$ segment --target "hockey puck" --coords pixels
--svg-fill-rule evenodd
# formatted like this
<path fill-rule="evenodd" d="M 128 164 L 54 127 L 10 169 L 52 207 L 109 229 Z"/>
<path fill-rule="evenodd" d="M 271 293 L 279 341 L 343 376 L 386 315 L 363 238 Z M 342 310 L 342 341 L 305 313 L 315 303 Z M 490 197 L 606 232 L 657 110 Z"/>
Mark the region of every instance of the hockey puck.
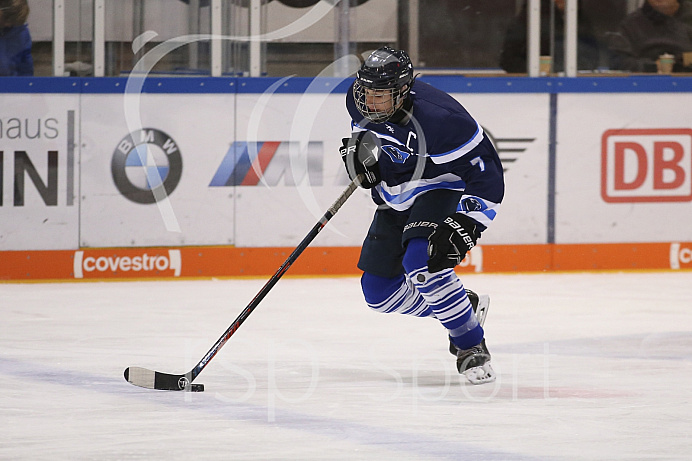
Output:
<path fill-rule="evenodd" d="M 204 385 L 202 384 L 191 383 L 184 389 L 190 392 L 203 392 L 204 390 Z"/>

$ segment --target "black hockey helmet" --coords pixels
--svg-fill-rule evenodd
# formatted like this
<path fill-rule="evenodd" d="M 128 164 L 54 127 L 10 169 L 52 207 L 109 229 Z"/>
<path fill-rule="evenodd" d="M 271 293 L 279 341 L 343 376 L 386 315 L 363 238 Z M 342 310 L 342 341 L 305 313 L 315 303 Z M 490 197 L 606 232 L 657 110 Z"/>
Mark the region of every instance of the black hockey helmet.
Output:
<path fill-rule="evenodd" d="M 408 95 L 414 81 L 413 68 L 411 61 L 407 53 L 402 50 L 396 50 L 388 46 L 383 46 L 370 54 L 357 73 L 353 89 L 356 105 L 361 114 L 367 119 L 377 123 L 388 121 L 401 106 Z M 373 94 L 382 97 L 391 96 L 391 104 L 378 104 L 376 108 L 367 98 Z"/>

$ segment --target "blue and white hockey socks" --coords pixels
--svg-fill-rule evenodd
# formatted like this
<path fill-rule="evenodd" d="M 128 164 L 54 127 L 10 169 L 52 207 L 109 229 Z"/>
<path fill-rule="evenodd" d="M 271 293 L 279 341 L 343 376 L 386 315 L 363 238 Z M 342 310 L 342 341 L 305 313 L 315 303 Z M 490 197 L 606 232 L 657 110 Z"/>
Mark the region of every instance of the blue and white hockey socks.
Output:
<path fill-rule="evenodd" d="M 408 277 L 403 275 L 391 278 L 381 277 L 367 273 L 362 274 L 361 283 L 366 302 L 371 309 L 383 313 L 398 313 L 424 317 L 434 316 L 446 327 L 453 342 L 459 349 L 468 349 L 480 343 L 483 338 L 483 329 L 478 323 L 463 285 L 452 268 L 431 274 L 427 271 L 427 240 L 423 238 L 414 238 L 409 241 L 403 262 Z"/>
<path fill-rule="evenodd" d="M 427 240 L 422 238 L 415 238 L 410 240 L 403 261 L 405 270 L 416 289 L 420 293 L 435 316 L 449 332 L 452 342 L 460 349 L 467 349 L 479 344 L 483 338 L 483 329 L 479 324 L 473 311 L 471 303 L 461 281 L 452 269 L 447 269 L 431 274 L 427 267 Z"/>
<path fill-rule="evenodd" d="M 423 298 L 414 287 L 410 280 L 403 275 L 392 278 L 386 278 L 370 274 L 366 272 L 361 279 L 361 284 L 366 302 L 371 309 L 381 313 L 393 313 L 393 312 L 421 317 L 428 317 L 433 315 L 431 310 L 427 306 Z"/>

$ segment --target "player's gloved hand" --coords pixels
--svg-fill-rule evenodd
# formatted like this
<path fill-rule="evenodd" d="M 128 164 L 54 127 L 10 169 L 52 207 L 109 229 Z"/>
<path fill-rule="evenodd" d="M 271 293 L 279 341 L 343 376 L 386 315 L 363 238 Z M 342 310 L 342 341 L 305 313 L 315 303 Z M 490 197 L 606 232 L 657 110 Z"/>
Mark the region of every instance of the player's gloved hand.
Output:
<path fill-rule="evenodd" d="M 428 253 L 429 258 L 427 263 L 429 272 L 434 273 L 449 268 L 453 268 L 463 260 L 467 252 L 471 250 L 475 245 L 481 233 L 476 222 L 464 214 L 460 213 L 456 213 L 448 217 L 441 223 L 440 222 L 434 232 L 429 236 Z"/>
<path fill-rule="evenodd" d="M 379 152 L 380 146 L 378 139 L 369 132 L 365 132 L 357 136 L 342 139 L 342 146 L 339 150 L 341 157 L 344 162 L 349 178 L 352 180 L 362 174 L 362 179 L 359 185 L 367 190 L 374 187 L 381 181 L 381 177 L 377 160 Z"/>

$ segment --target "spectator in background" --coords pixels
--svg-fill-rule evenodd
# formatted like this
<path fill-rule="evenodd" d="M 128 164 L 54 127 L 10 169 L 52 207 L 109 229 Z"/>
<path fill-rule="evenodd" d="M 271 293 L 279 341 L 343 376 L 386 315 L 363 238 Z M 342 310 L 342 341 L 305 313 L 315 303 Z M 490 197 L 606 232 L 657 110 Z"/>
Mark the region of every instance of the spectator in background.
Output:
<path fill-rule="evenodd" d="M 540 55 L 553 55 L 553 72 L 560 72 L 564 70 L 564 18 L 565 0 L 541 0 L 541 20 Z M 527 48 L 528 32 L 527 28 L 528 0 L 523 6 L 521 11 L 510 25 L 506 33 L 500 58 L 500 67 L 509 73 L 527 73 Z M 588 19 L 582 12 L 582 6 L 580 0 L 578 12 L 578 31 L 577 68 L 583 70 L 592 70 L 599 68 L 600 45 L 596 35 Z M 551 3 L 554 3 L 554 35 L 551 54 Z"/>
<path fill-rule="evenodd" d="M 0 76 L 32 76 L 34 72 L 33 59 L 31 52 L 32 40 L 26 23 L 29 13 L 29 8 L 26 0 L 0 0 Z"/>
<path fill-rule="evenodd" d="M 630 14 L 623 20 L 617 33 L 612 36 L 610 41 L 611 59 L 611 68 L 636 72 L 657 72 L 656 60 L 664 53 L 672 54 L 675 58 L 673 71 L 692 70 L 684 67 L 682 56 L 684 52 L 692 52 L 692 2 L 685 0 L 645 0 L 642 6 L 637 10 Z"/>

